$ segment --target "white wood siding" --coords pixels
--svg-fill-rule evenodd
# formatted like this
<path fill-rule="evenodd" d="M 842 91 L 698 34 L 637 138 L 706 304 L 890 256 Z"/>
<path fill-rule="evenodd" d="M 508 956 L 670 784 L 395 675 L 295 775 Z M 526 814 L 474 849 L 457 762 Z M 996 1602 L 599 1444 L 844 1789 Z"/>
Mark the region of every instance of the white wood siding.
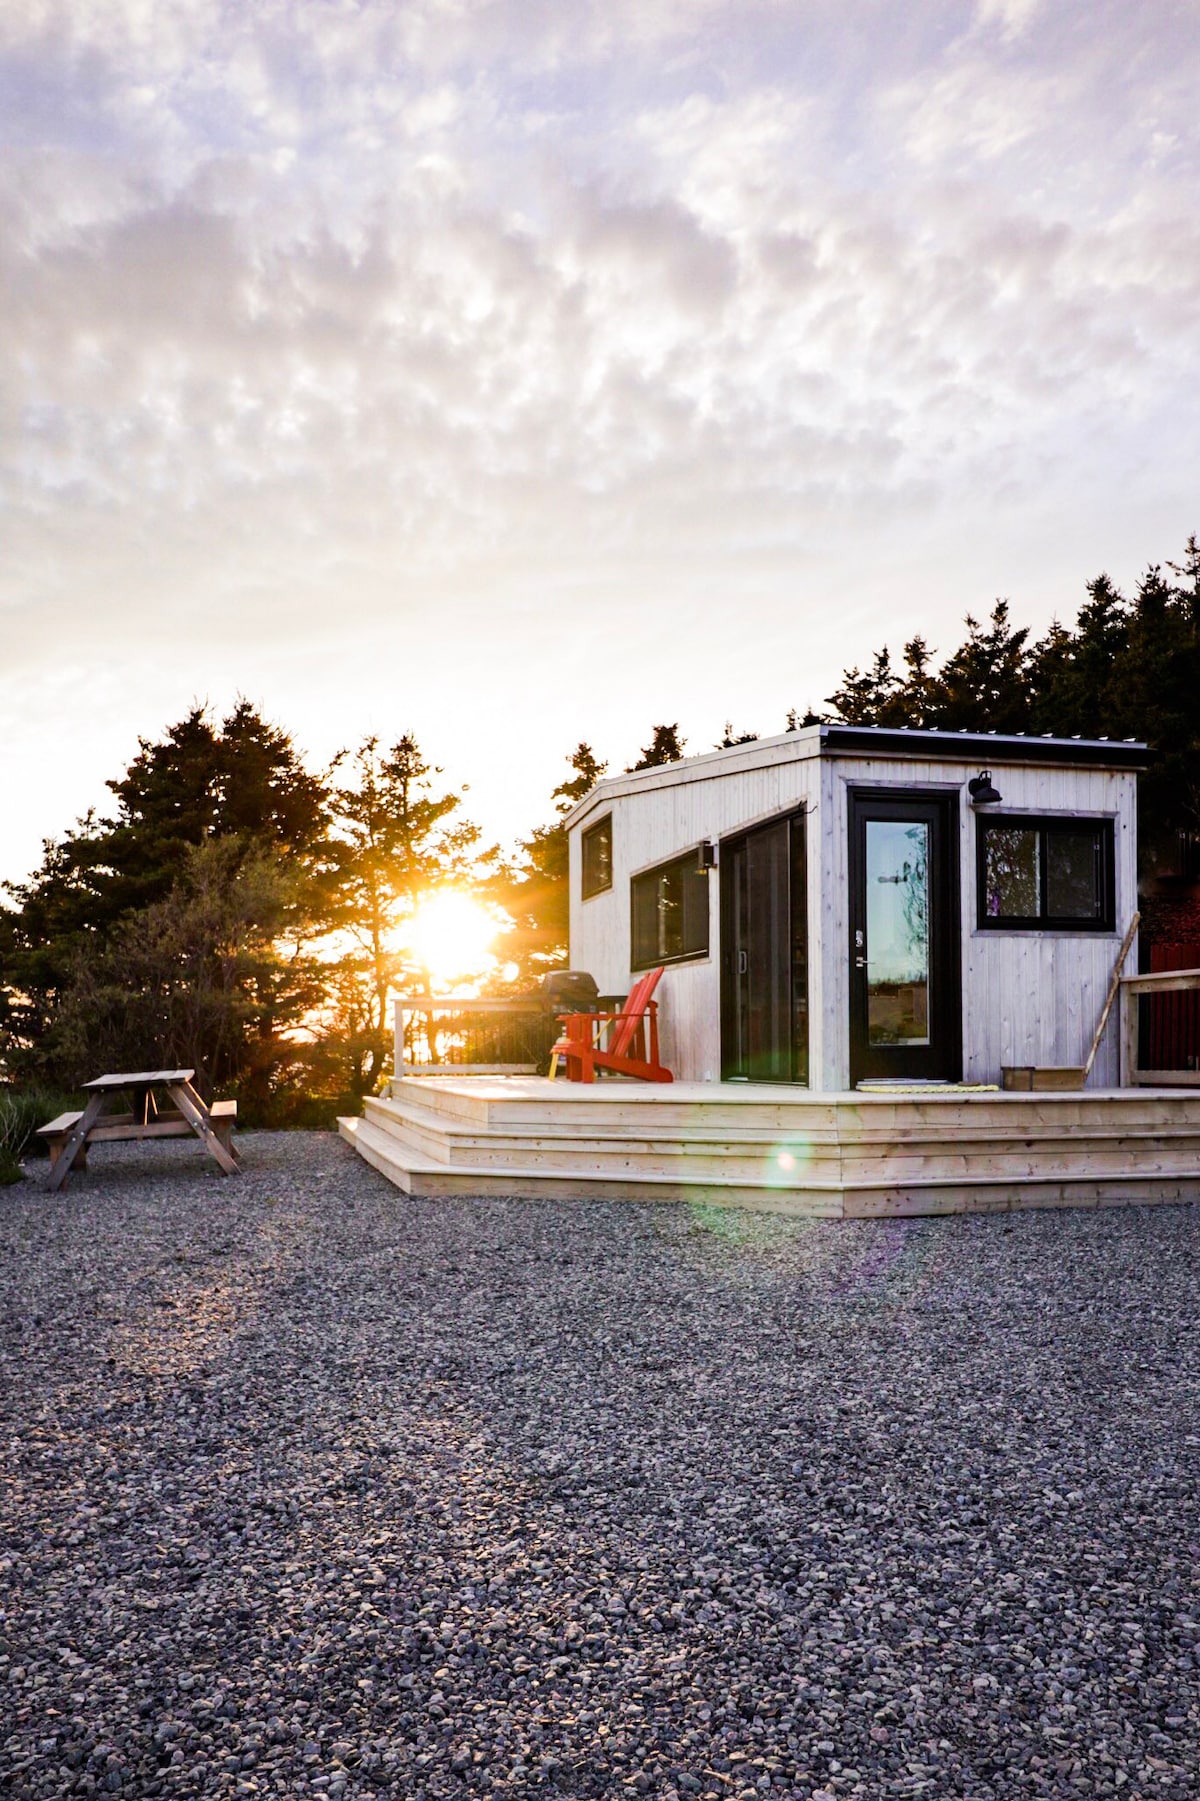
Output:
<path fill-rule="evenodd" d="M 638 793 L 613 797 L 613 887 L 586 901 L 580 900 L 580 828 L 570 831 L 571 964 L 593 974 L 602 992 L 627 992 L 631 982 L 630 878 L 634 873 L 687 851 L 706 839 L 717 839 L 743 824 L 806 804 L 815 806 L 820 766 L 814 742 L 806 735 L 787 756 L 762 766 L 670 783 L 670 768 L 657 773 Z M 680 1080 L 717 1081 L 720 1075 L 720 888 L 717 870 L 709 879 L 709 957 L 668 967 L 658 989 L 663 1057 Z M 581 823 L 584 830 L 610 809 L 601 801 Z M 810 870 L 810 932 L 814 924 L 816 887 Z"/>
<path fill-rule="evenodd" d="M 826 759 L 832 790 L 826 867 L 832 871 L 829 898 L 835 922 L 823 968 L 823 1011 L 834 1047 L 821 1070 L 825 1088 L 845 1088 L 849 1079 L 849 1018 L 848 792 L 849 786 L 898 786 L 960 791 L 960 865 L 964 1079 L 996 1082 L 1002 1064 L 1079 1065 L 1084 1062 L 1104 1000 L 1117 951 L 1136 904 L 1136 779 L 1128 773 L 1075 768 L 1000 765 L 993 772 L 1003 803 L 985 810 L 988 818 L 1010 813 L 1104 816 L 1115 820 L 1115 932 L 982 931 L 977 925 L 976 810 L 970 807 L 965 783 L 979 766 L 844 758 Z M 1097 1058 L 1090 1085 L 1109 1088 L 1118 1082 L 1117 1035 L 1111 1024 Z M 1136 944 L 1127 967 L 1136 969 Z"/>
<path fill-rule="evenodd" d="M 1136 778 L 1130 773 L 1071 767 L 996 764 L 993 776 L 1004 800 L 988 816 L 1010 812 L 1105 816 L 1115 819 L 1116 928 L 1113 934 L 981 931 L 977 926 L 975 814 L 965 787 L 979 763 L 825 754 L 815 732 L 653 772 L 630 791 L 605 797 L 605 784 L 570 833 L 571 963 L 594 974 L 602 992 L 626 992 L 630 985 L 630 876 L 640 870 L 766 817 L 803 805 L 808 813 L 810 1000 L 810 1064 L 813 1088 L 837 1092 L 849 1083 L 849 998 L 848 789 L 852 786 L 919 788 L 960 793 L 959 827 L 964 1078 L 996 1082 L 1002 1063 L 1082 1064 L 1105 996 L 1117 949 L 1136 902 Z M 709 885 L 709 957 L 667 968 L 659 989 L 664 1058 L 681 1080 L 717 1081 L 720 1073 L 719 878 L 715 871 Z M 587 901 L 580 900 L 580 834 L 610 809 L 613 817 L 613 887 Z M 1090 1085 L 1115 1087 L 1118 1077 L 1115 1026 L 1109 1026 Z"/>

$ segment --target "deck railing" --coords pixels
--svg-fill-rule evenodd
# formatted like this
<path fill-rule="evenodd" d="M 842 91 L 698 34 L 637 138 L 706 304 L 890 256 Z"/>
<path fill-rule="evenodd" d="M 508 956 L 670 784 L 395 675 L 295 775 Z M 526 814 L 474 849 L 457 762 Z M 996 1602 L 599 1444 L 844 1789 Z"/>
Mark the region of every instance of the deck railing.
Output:
<path fill-rule="evenodd" d="M 395 1001 L 394 1068 L 396 1076 L 463 1074 L 545 1074 L 558 1027 L 555 1017 L 536 999 L 504 998 L 467 999 L 418 995 L 400 997 Z"/>
<path fill-rule="evenodd" d="M 1200 1086 L 1197 1026 L 1200 1021 L 1200 968 L 1139 975 L 1121 978 L 1121 1085 Z M 1161 999 L 1187 995 L 1196 999 Z"/>

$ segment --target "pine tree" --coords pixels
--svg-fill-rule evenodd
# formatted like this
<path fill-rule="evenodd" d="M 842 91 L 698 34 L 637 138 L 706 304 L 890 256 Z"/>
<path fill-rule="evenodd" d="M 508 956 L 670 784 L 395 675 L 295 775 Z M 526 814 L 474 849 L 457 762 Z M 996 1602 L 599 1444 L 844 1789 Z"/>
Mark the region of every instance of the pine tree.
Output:
<path fill-rule="evenodd" d="M 207 1096 L 236 1086 L 243 1120 L 265 1124 L 288 1116 L 291 1098 L 286 1090 L 309 1085 L 304 1055 L 306 1022 L 325 997 L 324 974 L 294 932 L 299 874 L 276 850 L 246 848 L 232 834 L 189 847 L 181 872 L 166 896 L 122 917 L 103 941 L 76 954 L 50 1023 L 45 1050 L 58 1079 L 69 1087 L 105 1070 L 151 1066 L 192 1068 L 200 1091 Z"/>
<path fill-rule="evenodd" d="M 929 677 L 923 663 L 919 677 L 924 686 L 928 724 L 952 730 L 989 731 L 1015 733 L 1027 730 L 1030 702 L 1027 649 L 1029 628 L 1012 629 L 1007 600 L 997 600 L 986 627 L 968 613 L 966 639 L 944 662 L 936 678 Z M 912 695 L 917 671 L 911 667 L 905 690 Z"/>
<path fill-rule="evenodd" d="M 652 729 L 651 743 L 641 751 L 639 759 L 627 769 L 627 773 L 668 765 L 683 758 L 686 740 L 680 738 L 678 723 L 655 725 Z"/>
<path fill-rule="evenodd" d="M 556 815 L 551 823 L 534 829 L 528 838 L 520 841 L 521 858 L 514 864 L 502 865 L 492 883 L 493 898 L 506 910 L 514 924 L 500 941 L 500 955 L 517 967 L 519 986 L 566 961 L 569 933 L 568 841 L 565 819 L 571 810 L 603 777 L 607 767 L 584 741 L 567 758 L 572 773 L 551 791 Z"/>
<path fill-rule="evenodd" d="M 892 717 L 898 697 L 902 694 L 902 684 L 892 667 L 889 649 L 885 645 L 875 653 L 870 668 L 864 672 L 855 666 L 843 672 L 842 686 L 827 698 L 840 720 L 849 725 L 876 725 L 909 723 L 907 717 L 896 719 Z"/>
<path fill-rule="evenodd" d="M 431 778 L 441 773 L 426 762 L 414 737 L 407 733 L 386 753 L 373 735 L 337 763 L 348 778 L 332 789 L 334 888 L 332 922 L 354 947 L 340 956 L 333 971 L 335 1035 L 340 1039 L 351 1092 L 359 1096 L 377 1091 L 392 1049 L 388 1002 L 410 964 L 400 941 L 404 922 L 412 917 L 423 896 L 447 886 L 464 887 L 472 882 L 471 863 L 478 837 L 477 827 L 457 817 L 462 797 L 454 791 L 436 792 Z"/>
<path fill-rule="evenodd" d="M 1025 628 L 1012 627 L 1008 601 L 997 601 L 986 626 L 968 614 L 964 641 L 937 668 L 923 639 L 915 636 L 905 647 L 903 673 L 895 671 L 886 646 L 876 653 L 867 672 L 851 667 L 830 702 L 846 723 L 1147 740 L 1155 754 L 1139 785 L 1139 839 L 1143 872 L 1169 855 L 1178 832 L 1200 832 L 1200 549 L 1193 534 L 1179 564 L 1150 565 L 1131 600 L 1103 573 L 1092 580 L 1073 628 L 1056 621 L 1036 643 Z"/>
<path fill-rule="evenodd" d="M 81 970 L 101 960 L 126 923 L 161 905 L 184 906 L 198 849 L 220 843 L 226 871 L 235 872 L 241 859 L 277 859 L 290 873 L 283 890 L 293 911 L 287 928 L 301 932 L 320 914 L 328 822 L 325 786 L 305 771 L 288 735 L 265 722 L 244 699 L 219 728 L 196 706 L 156 742 L 140 738 L 138 753 L 122 776 L 107 783 L 118 804 L 111 818 L 89 814 L 59 840 L 46 840 L 41 867 L 23 884 L 9 884 L 0 937 L 0 1057 L 10 1067 L 53 1076 L 61 1042 L 55 1035 L 56 1014 L 69 992 L 78 994 Z M 244 890 L 244 903 L 268 891 L 260 881 Z"/>

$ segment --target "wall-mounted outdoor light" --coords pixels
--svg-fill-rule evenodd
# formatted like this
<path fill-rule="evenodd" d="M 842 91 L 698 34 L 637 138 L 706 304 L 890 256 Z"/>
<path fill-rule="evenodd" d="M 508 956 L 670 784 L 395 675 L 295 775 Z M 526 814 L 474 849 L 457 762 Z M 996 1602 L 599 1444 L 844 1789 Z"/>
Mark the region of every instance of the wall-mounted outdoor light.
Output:
<path fill-rule="evenodd" d="M 718 859 L 717 843 L 711 840 L 701 841 L 698 850 L 698 866 L 700 870 L 705 871 L 716 867 Z"/>
<path fill-rule="evenodd" d="M 968 787 L 972 806 L 976 807 L 997 804 L 1003 798 L 992 782 L 990 770 L 981 770 L 977 776 L 969 780 Z"/>

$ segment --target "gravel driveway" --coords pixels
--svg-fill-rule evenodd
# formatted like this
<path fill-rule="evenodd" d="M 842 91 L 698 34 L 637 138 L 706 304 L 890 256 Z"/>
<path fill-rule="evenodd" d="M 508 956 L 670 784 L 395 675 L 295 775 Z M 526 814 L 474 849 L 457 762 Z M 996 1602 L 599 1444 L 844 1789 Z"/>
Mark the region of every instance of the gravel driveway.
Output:
<path fill-rule="evenodd" d="M 1193 1796 L 1200 1766 L 1200 1310 L 1196 1281 L 1200 1210 L 1179 1207 L 826 1226 L 680 1206 L 406 1200 L 330 1135 L 245 1135 L 245 1176 L 227 1183 L 191 1149 L 104 1146 L 60 1198 L 45 1193 L 45 1173 L 1 1193 L 0 1787 L 15 1795 L 648 1796 Z"/>

